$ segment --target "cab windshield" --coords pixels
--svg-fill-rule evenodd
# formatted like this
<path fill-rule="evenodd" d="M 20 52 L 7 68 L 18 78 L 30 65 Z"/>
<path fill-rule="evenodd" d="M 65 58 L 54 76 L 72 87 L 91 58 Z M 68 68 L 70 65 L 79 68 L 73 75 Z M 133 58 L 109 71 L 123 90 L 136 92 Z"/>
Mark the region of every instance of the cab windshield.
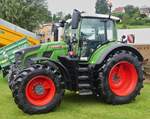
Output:
<path fill-rule="evenodd" d="M 83 37 L 88 40 L 94 40 L 103 42 L 107 41 L 111 41 L 115 39 L 116 39 L 116 35 L 114 31 L 115 27 L 114 29 L 115 26 L 113 21 L 111 20 L 100 19 L 92 18 L 83 18 L 81 25 L 81 37 Z"/>

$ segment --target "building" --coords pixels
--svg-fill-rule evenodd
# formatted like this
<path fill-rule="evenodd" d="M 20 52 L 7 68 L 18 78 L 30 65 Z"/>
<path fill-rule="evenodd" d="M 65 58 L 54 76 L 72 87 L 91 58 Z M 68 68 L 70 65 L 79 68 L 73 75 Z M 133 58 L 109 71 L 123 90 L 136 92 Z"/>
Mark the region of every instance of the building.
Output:
<path fill-rule="evenodd" d="M 118 7 L 114 9 L 113 12 L 114 13 L 125 13 L 125 8 L 123 7 Z"/>
<path fill-rule="evenodd" d="M 44 24 L 40 27 L 41 28 L 37 30 L 37 34 L 41 37 L 41 41 L 43 42 L 47 42 L 52 40 L 52 35 L 51 37 L 52 30 L 51 32 L 52 28 L 52 23 L 47 23 L 49 24 Z"/>
<path fill-rule="evenodd" d="M 140 14 L 146 15 L 146 16 L 150 17 L 150 7 L 144 6 L 140 8 Z"/>

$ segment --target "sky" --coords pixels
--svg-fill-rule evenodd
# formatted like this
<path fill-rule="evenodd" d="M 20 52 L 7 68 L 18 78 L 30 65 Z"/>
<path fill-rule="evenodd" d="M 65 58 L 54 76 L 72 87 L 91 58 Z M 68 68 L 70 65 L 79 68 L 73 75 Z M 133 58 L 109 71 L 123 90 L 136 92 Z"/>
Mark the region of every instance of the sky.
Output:
<path fill-rule="evenodd" d="M 85 11 L 89 13 L 94 13 L 95 11 L 95 6 L 96 0 L 47 0 L 48 2 L 48 7 L 51 12 L 52 10 L 52 13 L 56 13 L 60 11 L 62 11 L 67 14 L 68 13 L 72 13 L 73 9 L 75 8 L 81 11 Z M 139 6 L 139 7 L 143 6 L 147 5 L 145 6 L 150 6 L 150 0 L 112 0 L 113 2 L 113 9 L 119 6 L 124 6 L 128 4 L 130 4 L 135 6 Z"/>

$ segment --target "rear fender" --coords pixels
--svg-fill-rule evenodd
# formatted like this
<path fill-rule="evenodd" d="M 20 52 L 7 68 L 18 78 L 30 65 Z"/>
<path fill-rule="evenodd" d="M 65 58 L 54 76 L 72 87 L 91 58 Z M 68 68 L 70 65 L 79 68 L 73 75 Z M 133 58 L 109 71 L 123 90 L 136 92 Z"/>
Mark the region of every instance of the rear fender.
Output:
<path fill-rule="evenodd" d="M 122 43 L 116 44 L 112 43 L 114 44 L 106 45 L 106 46 L 101 48 L 101 47 L 98 49 L 96 50 L 100 51 L 96 53 L 92 58 L 93 59 L 90 59 L 91 64 L 97 64 L 95 65 L 99 64 L 98 65 L 103 63 L 103 61 L 105 61 L 109 56 L 117 51 L 122 50 L 130 51 L 134 53 L 138 58 L 140 62 L 143 62 L 144 58 L 143 57 L 138 51 L 138 50 L 131 46 L 126 44 L 120 44 Z"/>

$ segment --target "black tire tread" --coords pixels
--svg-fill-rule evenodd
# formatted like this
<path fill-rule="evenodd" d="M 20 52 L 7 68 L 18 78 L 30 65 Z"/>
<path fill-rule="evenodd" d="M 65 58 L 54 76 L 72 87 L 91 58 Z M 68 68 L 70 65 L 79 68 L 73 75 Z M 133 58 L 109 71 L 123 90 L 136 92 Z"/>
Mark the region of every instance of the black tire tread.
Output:
<path fill-rule="evenodd" d="M 23 86 L 24 80 L 26 80 L 27 77 L 32 74 L 36 72 L 34 71 L 39 71 L 43 70 L 46 71 L 46 72 L 51 74 L 54 78 L 54 83 L 55 81 L 59 82 L 59 83 L 56 83 L 59 84 L 60 83 L 61 84 L 60 82 L 63 82 L 62 76 L 60 76 L 61 74 L 59 71 L 58 67 L 52 63 L 48 62 L 43 65 L 44 64 L 36 64 L 26 69 L 25 69 L 18 74 L 14 80 L 13 83 L 12 91 L 15 103 L 16 103 L 19 108 L 20 109 L 24 112 L 30 114 L 34 114 L 47 113 L 51 111 L 55 110 L 55 108 L 59 106 L 61 101 L 64 94 L 64 89 L 61 88 L 61 86 L 59 86 L 60 90 L 58 96 L 54 102 L 54 103 L 49 106 L 44 106 L 43 109 L 41 109 L 30 104 L 29 103 L 27 104 L 25 100 L 26 100 L 23 94 L 19 93 L 20 87 L 21 86 Z M 53 70 L 54 68 L 55 72 Z"/>
<path fill-rule="evenodd" d="M 103 101 L 109 104 L 115 104 L 113 105 L 121 104 L 125 104 L 130 102 L 134 100 L 137 95 L 140 95 L 140 89 L 144 87 L 143 84 L 144 77 L 143 76 L 142 63 L 139 63 L 139 60 L 137 56 L 133 53 L 129 51 L 121 50 L 122 51 L 118 51 L 115 53 L 110 55 L 109 57 L 103 65 L 99 70 L 98 82 L 98 86 L 97 90 L 99 98 Z M 140 74 L 139 74 L 140 76 L 138 80 L 138 84 L 135 91 L 134 90 L 134 94 L 130 95 L 128 99 L 126 100 L 122 100 L 118 99 L 121 97 L 116 96 L 115 98 L 114 94 L 113 96 L 109 88 L 105 83 L 105 78 L 107 74 L 106 73 L 107 70 L 109 65 L 110 65 L 112 59 L 113 59 L 117 56 L 121 55 L 124 54 L 129 54 L 133 59 L 134 60 L 138 63 L 137 64 L 133 64 L 137 66 L 138 64 Z"/>

